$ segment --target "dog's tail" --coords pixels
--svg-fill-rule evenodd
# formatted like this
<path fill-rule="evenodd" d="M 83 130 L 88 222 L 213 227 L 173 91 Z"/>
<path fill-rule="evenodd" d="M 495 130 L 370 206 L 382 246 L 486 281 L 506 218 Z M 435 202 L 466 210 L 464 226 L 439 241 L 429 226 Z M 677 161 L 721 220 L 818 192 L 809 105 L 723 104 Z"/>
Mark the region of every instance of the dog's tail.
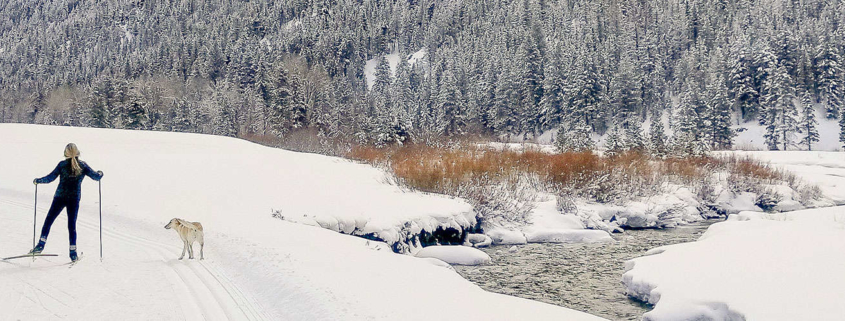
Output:
<path fill-rule="evenodd" d="M 192 222 L 192 223 L 196 228 L 199 231 L 203 231 L 203 227 L 201 223 L 197 222 Z"/>

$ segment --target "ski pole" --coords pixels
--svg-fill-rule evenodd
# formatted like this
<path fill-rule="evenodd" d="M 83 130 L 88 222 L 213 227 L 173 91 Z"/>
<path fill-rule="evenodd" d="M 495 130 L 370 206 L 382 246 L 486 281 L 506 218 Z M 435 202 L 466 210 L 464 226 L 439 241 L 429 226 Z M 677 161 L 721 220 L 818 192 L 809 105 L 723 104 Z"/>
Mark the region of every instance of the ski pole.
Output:
<path fill-rule="evenodd" d="M 37 199 L 38 191 L 37 184 L 35 184 L 35 196 L 34 209 L 33 230 L 33 249 L 37 246 L 36 239 L 37 216 Z"/>
<path fill-rule="evenodd" d="M 100 230 L 100 257 L 101 263 L 103 259 L 103 255 L 102 234 L 102 185 L 101 181 L 102 180 L 98 181 L 99 185 L 99 216 L 100 222 L 99 226 Z"/>

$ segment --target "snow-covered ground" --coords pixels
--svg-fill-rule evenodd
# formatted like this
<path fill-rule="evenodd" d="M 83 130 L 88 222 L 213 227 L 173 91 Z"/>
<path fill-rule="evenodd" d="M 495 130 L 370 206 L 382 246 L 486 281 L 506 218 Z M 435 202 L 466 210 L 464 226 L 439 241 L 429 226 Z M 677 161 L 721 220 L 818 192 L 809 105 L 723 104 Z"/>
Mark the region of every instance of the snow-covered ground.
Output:
<path fill-rule="evenodd" d="M 656 305 L 654 310 L 644 316 L 644 320 L 842 320 L 845 310 L 841 302 L 845 295 L 845 215 L 845 207 L 840 206 L 772 214 L 744 212 L 731 216 L 728 221 L 712 225 L 699 241 L 653 249 L 645 256 L 627 262 L 623 282 L 629 295 Z M 735 152 L 741 155 L 750 155 L 788 169 L 803 179 L 819 186 L 824 194 L 841 204 L 844 196 L 840 186 L 845 185 L 845 159 L 841 153 L 819 152 Z"/>
<path fill-rule="evenodd" d="M 0 150 L 4 150 L 0 179 L 0 254 L 9 257 L 26 252 L 31 246 L 33 178 L 47 174 L 61 158 L 62 148 L 70 141 L 80 146 L 83 161 L 103 172 L 104 261 L 98 261 L 97 208 L 97 182 L 85 181 L 79 223 L 79 247 L 86 257 L 74 268 L 67 268 L 67 233 L 63 214 L 54 226 L 45 252 L 60 254 L 56 257 L 0 262 L 0 319 L 114 319 L 381 320 L 427 320 L 438 316 L 469 320 L 595 320 L 599 318 L 552 305 L 485 292 L 434 260 L 394 254 L 386 244 L 340 234 L 323 228 L 288 222 L 270 216 L 273 209 L 290 218 L 335 217 L 337 222 L 312 221 L 318 226 L 336 224 L 338 229 L 364 229 L 389 236 L 396 223 L 416 219 L 433 224 L 460 224 L 471 217 L 471 208 L 464 201 L 404 191 L 385 183 L 382 171 L 341 159 L 284 151 L 229 138 L 200 135 L 7 124 L 0 124 Z M 175 232 L 162 228 L 173 217 L 202 222 L 206 232 L 205 261 L 178 261 L 181 245 Z M 40 228 L 56 183 L 39 186 L 38 223 Z"/>
<path fill-rule="evenodd" d="M 812 144 L 812 150 L 817 151 L 839 151 L 842 145 L 839 139 L 840 127 L 837 120 L 833 119 L 828 119 L 825 117 L 826 113 L 823 106 L 818 105 L 815 110 L 815 117 L 818 122 L 817 129 L 819 136 L 819 142 Z M 739 131 L 734 139 L 734 143 L 735 149 L 740 150 L 758 151 L 768 150 L 764 137 L 765 131 L 765 127 L 754 121 L 732 126 L 733 129 Z M 791 136 L 791 140 L 794 144 L 800 141 L 801 133 L 796 133 Z M 790 150 L 806 150 L 807 146 L 796 144 L 790 147 Z"/>

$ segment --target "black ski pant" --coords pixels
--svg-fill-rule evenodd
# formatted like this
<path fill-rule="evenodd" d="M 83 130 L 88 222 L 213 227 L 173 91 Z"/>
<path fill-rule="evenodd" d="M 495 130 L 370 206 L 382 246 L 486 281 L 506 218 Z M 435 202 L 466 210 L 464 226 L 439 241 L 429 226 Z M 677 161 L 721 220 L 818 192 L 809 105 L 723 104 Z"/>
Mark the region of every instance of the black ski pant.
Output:
<path fill-rule="evenodd" d="M 77 238 L 76 225 L 80 199 L 68 199 L 56 197 L 54 198 L 44 223 L 41 234 L 41 241 L 47 242 L 46 241 L 52 225 L 63 209 L 67 208 L 68 222 L 69 241 L 71 247 L 75 247 Z"/>

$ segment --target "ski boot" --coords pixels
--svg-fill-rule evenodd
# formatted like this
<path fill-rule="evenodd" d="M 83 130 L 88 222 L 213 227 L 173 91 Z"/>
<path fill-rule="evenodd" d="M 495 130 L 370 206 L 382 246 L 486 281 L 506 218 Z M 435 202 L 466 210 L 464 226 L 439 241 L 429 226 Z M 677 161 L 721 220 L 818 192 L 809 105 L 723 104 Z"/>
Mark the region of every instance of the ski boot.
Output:
<path fill-rule="evenodd" d="M 74 262 L 78 261 L 78 257 L 76 249 L 77 249 L 75 245 L 71 245 L 73 246 L 70 246 L 69 255 L 72 262 Z"/>
<path fill-rule="evenodd" d="M 30 255 L 41 254 L 45 246 L 46 240 L 43 238 L 41 238 L 37 244 L 28 254 Z"/>

